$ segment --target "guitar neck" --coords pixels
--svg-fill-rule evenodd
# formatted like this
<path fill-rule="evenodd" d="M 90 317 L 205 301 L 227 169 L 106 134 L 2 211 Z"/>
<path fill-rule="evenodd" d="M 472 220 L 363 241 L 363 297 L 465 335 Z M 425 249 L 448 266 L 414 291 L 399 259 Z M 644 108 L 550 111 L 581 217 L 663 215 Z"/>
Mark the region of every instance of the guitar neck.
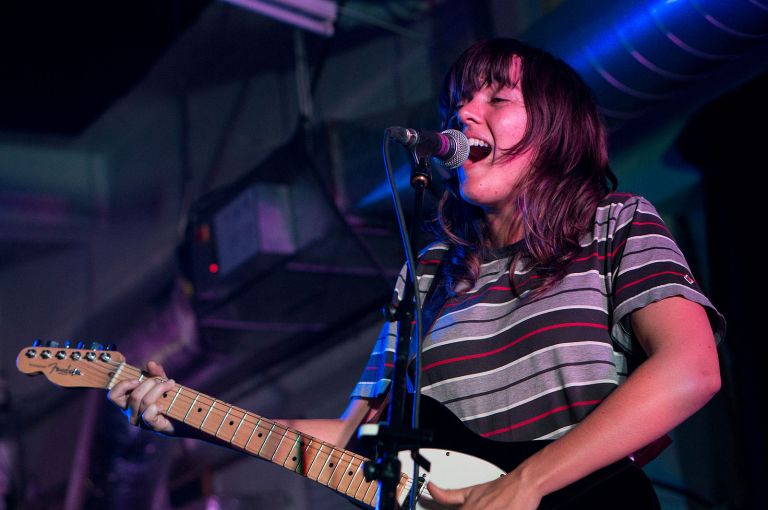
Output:
<path fill-rule="evenodd" d="M 181 385 L 176 385 L 162 396 L 157 403 L 160 413 L 194 428 L 211 437 L 228 444 L 233 448 L 263 459 L 317 482 L 365 506 L 374 507 L 379 489 L 377 482 L 365 481 L 362 464 L 369 459 L 352 452 L 335 446 L 274 421 L 265 418 Z M 140 369 L 124 363 L 115 372 L 109 387 L 120 381 L 146 377 Z M 397 488 L 398 501 L 409 491 L 410 479 L 403 473 Z"/>

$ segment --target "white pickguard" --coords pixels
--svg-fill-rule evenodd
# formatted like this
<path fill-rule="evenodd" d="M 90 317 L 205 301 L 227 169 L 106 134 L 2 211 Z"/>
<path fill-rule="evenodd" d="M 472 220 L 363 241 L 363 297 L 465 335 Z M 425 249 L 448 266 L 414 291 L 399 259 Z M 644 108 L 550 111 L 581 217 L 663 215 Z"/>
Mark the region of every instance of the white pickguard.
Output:
<path fill-rule="evenodd" d="M 419 476 L 424 475 L 426 480 L 415 508 L 419 510 L 437 510 L 446 508 L 433 501 L 426 487 L 426 481 L 431 481 L 441 488 L 450 489 L 461 488 L 495 480 L 506 473 L 498 467 L 482 459 L 465 454 L 448 450 L 430 449 L 422 449 L 418 451 L 432 464 L 429 473 L 419 468 Z M 411 478 L 414 464 L 409 451 L 403 451 L 398 456 L 404 472 Z"/>

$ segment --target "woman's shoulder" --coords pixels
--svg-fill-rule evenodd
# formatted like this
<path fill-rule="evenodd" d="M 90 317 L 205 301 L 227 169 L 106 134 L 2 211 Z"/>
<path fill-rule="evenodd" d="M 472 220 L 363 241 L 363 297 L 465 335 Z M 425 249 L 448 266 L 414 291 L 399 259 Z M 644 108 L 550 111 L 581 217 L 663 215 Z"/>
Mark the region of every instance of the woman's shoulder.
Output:
<path fill-rule="evenodd" d="M 598 204 L 598 207 L 619 207 L 638 206 L 642 204 L 646 204 L 651 205 L 651 202 L 645 197 L 636 193 L 620 191 L 609 192 Z"/>
<path fill-rule="evenodd" d="M 603 199 L 598 202 L 596 214 L 596 219 L 599 223 L 601 218 L 604 220 L 611 219 L 616 220 L 644 214 L 648 214 L 652 216 L 660 216 L 655 207 L 645 196 L 629 192 L 615 191 L 606 195 Z"/>
<path fill-rule="evenodd" d="M 623 239 L 632 233 L 637 234 L 656 229 L 662 229 L 666 234 L 667 230 L 661 215 L 648 199 L 641 195 L 629 192 L 616 191 L 608 194 L 598 203 L 594 216 L 593 235 L 599 238 Z"/>

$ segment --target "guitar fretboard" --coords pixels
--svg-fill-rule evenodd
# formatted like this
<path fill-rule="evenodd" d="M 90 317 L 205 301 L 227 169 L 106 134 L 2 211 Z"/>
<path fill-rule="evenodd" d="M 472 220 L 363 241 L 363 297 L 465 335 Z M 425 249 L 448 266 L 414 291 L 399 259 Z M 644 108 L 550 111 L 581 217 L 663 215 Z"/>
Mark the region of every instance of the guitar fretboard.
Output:
<path fill-rule="evenodd" d="M 368 459 L 352 452 L 335 446 L 281 424 L 180 385 L 165 393 L 157 403 L 161 413 L 228 444 L 235 448 L 283 467 L 326 486 L 335 491 L 370 507 L 374 507 L 379 493 L 379 483 L 366 481 L 363 472 L 363 465 Z M 117 372 L 116 379 L 112 383 L 141 376 L 142 371 L 125 363 Z M 402 501 L 410 488 L 410 478 L 402 473 L 396 492 L 398 501 Z"/>

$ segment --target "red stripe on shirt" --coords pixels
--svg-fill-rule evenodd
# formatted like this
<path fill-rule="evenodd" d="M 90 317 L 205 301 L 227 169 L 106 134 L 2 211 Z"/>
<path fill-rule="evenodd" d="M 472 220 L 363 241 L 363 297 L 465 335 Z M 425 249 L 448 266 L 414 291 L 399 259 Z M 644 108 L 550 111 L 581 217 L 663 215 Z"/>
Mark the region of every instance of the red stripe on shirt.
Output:
<path fill-rule="evenodd" d="M 682 273 L 671 271 L 664 271 L 649 275 L 634 281 L 628 283 L 619 288 L 615 293 L 616 296 L 625 289 L 632 286 L 636 285 L 646 280 L 659 276 L 669 274 L 684 277 L 684 274 Z"/>
<path fill-rule="evenodd" d="M 529 282 L 529 281 L 540 278 L 540 276 L 538 275 L 532 275 L 516 285 L 519 288 L 523 286 Z"/>
<path fill-rule="evenodd" d="M 589 327 L 606 330 L 608 329 L 608 325 L 589 323 L 584 323 L 579 322 L 575 323 L 565 323 L 553 325 L 541 328 L 528 333 L 503 346 L 487 352 L 461 356 L 442 360 L 429 364 L 422 368 L 422 372 L 434 367 L 464 360 L 473 359 L 490 356 L 496 354 L 505 350 L 530 337 L 545 331 L 569 327 Z"/>
<path fill-rule="evenodd" d="M 593 400 L 589 401 L 576 402 L 571 404 L 558 407 L 539 415 L 509 426 L 496 430 L 480 434 L 483 437 L 489 437 L 507 432 L 524 426 L 537 421 L 555 413 L 561 412 L 570 408 L 577 407 L 595 405 L 599 404 L 603 400 Z"/>
<path fill-rule="evenodd" d="M 656 222 L 632 222 L 632 225 L 640 225 L 638 226 L 652 225 L 660 227 L 664 229 L 664 230 L 668 230 L 666 226 L 664 224 Z"/>
<path fill-rule="evenodd" d="M 587 260 L 591 258 L 596 257 L 600 260 L 604 260 L 606 256 L 599 255 L 599 253 L 595 252 L 585 257 L 574 259 L 573 258 L 573 262 Z M 616 248 L 611 252 L 606 255 L 609 257 L 614 257 L 621 247 L 626 243 L 626 239 L 618 244 Z"/>

